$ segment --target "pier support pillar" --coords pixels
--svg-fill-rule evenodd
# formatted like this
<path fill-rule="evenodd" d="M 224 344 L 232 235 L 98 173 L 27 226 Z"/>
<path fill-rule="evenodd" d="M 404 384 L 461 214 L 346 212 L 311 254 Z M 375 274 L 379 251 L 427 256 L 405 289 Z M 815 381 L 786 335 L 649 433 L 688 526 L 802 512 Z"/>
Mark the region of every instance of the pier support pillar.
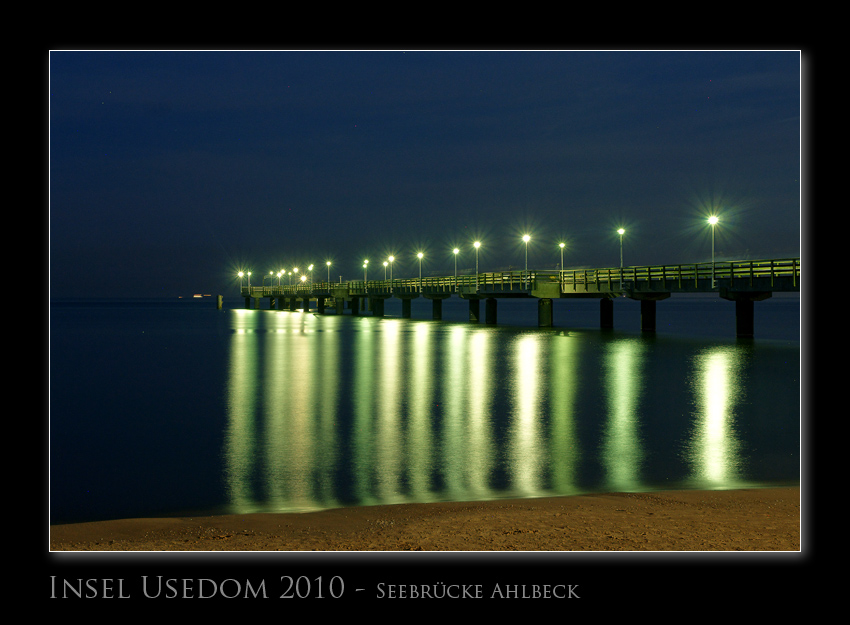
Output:
<path fill-rule="evenodd" d="M 640 300 L 641 330 L 644 331 L 656 331 L 656 301 L 652 300 Z"/>
<path fill-rule="evenodd" d="M 269 309 L 273 311 L 276 307 L 276 303 L 277 301 L 275 297 L 270 297 L 269 300 Z"/>
<path fill-rule="evenodd" d="M 402 308 L 402 318 L 411 318 L 411 298 L 401 298 Z"/>
<path fill-rule="evenodd" d="M 600 301 L 600 327 L 604 329 L 610 329 L 614 327 L 613 316 L 613 301 L 611 298 L 603 297 Z"/>
<path fill-rule="evenodd" d="M 432 316 L 433 320 L 442 320 L 442 299 L 432 299 Z"/>
<path fill-rule="evenodd" d="M 370 302 L 373 316 L 378 317 L 384 317 L 384 299 L 380 298 L 370 298 Z"/>
<path fill-rule="evenodd" d="M 754 335 L 754 300 L 740 299 L 735 301 L 736 315 L 736 336 L 739 338 L 752 338 Z"/>
<path fill-rule="evenodd" d="M 759 292 L 733 291 L 725 287 L 720 290 L 720 296 L 725 299 L 735 302 L 736 310 L 736 336 L 739 338 L 752 338 L 754 335 L 754 302 L 770 298 L 773 294 L 770 292 Z"/>
<path fill-rule="evenodd" d="M 325 298 L 323 297 L 317 297 L 317 310 L 318 314 L 324 314 L 325 312 Z"/>
<path fill-rule="evenodd" d="M 553 323 L 553 301 L 549 298 L 540 298 L 538 301 L 538 327 L 552 327 Z"/>
<path fill-rule="evenodd" d="M 245 308 L 247 309 L 251 309 L 251 299 L 253 299 L 249 296 L 244 298 L 245 300 Z"/>
<path fill-rule="evenodd" d="M 288 301 L 288 305 L 289 311 L 293 312 L 296 310 L 297 300 L 295 297 L 290 297 Z"/>
<path fill-rule="evenodd" d="M 353 316 L 359 316 L 361 303 L 361 298 L 357 297 L 352 297 L 350 300 L 349 307 Z"/>
<path fill-rule="evenodd" d="M 490 324 L 497 324 L 497 302 L 496 298 L 487 298 L 485 301 L 485 323 Z"/>
<path fill-rule="evenodd" d="M 341 297 L 335 297 L 335 308 L 336 314 L 342 315 L 344 312 L 345 299 Z"/>
<path fill-rule="evenodd" d="M 309 311 L 309 306 L 310 298 L 311 297 L 307 296 L 302 299 L 302 308 L 305 313 Z"/>
<path fill-rule="evenodd" d="M 219 294 L 218 296 L 217 294 L 217 310 L 221 310 L 223 306 L 223 296 Z"/>
<path fill-rule="evenodd" d="M 469 304 L 469 321 L 477 323 L 480 319 L 480 300 L 478 299 L 472 298 L 468 300 Z"/>

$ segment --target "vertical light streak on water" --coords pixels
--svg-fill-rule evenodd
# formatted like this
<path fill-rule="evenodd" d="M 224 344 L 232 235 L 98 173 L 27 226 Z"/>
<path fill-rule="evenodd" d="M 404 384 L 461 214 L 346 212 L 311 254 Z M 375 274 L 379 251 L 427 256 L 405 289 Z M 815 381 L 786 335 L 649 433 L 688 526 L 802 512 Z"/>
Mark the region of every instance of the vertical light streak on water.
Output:
<path fill-rule="evenodd" d="M 399 354 L 400 332 L 400 320 L 383 320 L 376 325 L 376 341 L 379 346 L 379 359 L 377 364 L 376 411 L 375 449 L 376 455 L 376 489 L 378 498 L 382 504 L 398 503 L 404 500 L 401 485 L 403 466 L 404 445 L 400 415 L 401 366 Z"/>
<path fill-rule="evenodd" d="M 531 496 L 539 494 L 541 486 L 541 468 L 548 460 L 544 447 L 541 443 L 539 418 L 543 411 L 540 384 L 541 336 L 533 334 L 523 334 L 514 343 L 512 382 L 514 386 L 511 414 L 510 436 L 508 442 L 509 470 L 511 481 L 511 487 L 518 496 Z"/>
<path fill-rule="evenodd" d="M 580 445 L 576 431 L 575 414 L 575 406 L 579 390 L 578 374 L 581 369 L 578 341 L 568 336 L 553 338 L 551 366 L 553 372 L 550 381 L 550 431 L 549 435 L 550 455 L 550 470 L 552 487 L 558 494 L 568 494 L 578 492 L 576 472 L 581 458 Z"/>
<path fill-rule="evenodd" d="M 287 446 L 288 454 L 285 460 L 287 471 L 292 475 L 293 493 L 293 504 L 300 509 L 313 509 L 319 506 L 315 497 L 315 478 L 318 471 L 317 460 L 319 442 L 316 438 L 317 425 L 318 384 L 317 361 L 317 341 L 312 323 L 313 319 L 309 313 L 281 313 L 290 317 L 288 339 L 289 348 L 286 353 L 289 358 L 289 380 L 285 382 L 289 391 L 287 402 L 290 427 L 290 436 Z M 297 323 L 297 330 L 293 322 Z"/>
<path fill-rule="evenodd" d="M 408 415 L 408 478 L 411 498 L 415 501 L 430 501 L 434 499 L 432 481 L 434 458 L 434 444 L 431 425 L 433 395 L 433 354 L 432 325 L 427 323 L 414 323 L 413 328 L 412 344 L 406 348 L 409 365 L 409 390 L 405 396 Z"/>
<path fill-rule="evenodd" d="M 301 488 L 302 479 L 293 469 L 297 462 L 304 460 L 300 453 L 294 450 L 295 403 L 292 398 L 296 384 L 291 375 L 300 367 L 293 366 L 292 359 L 295 354 L 287 326 L 293 320 L 290 313 L 281 312 L 265 314 L 261 317 L 269 328 L 263 336 L 265 351 L 261 380 L 263 395 L 262 415 L 265 426 L 264 448 L 263 452 L 264 464 L 263 476 L 265 480 L 267 503 L 272 511 L 297 509 L 298 492 Z M 301 469 L 308 470 L 308 466 Z"/>
<path fill-rule="evenodd" d="M 492 496 L 489 480 L 493 470 L 494 458 L 491 423 L 489 417 L 493 390 L 492 385 L 491 332 L 479 329 L 471 333 L 468 338 L 469 346 L 468 357 L 465 365 L 469 378 L 466 413 L 468 417 L 468 428 L 465 434 L 469 443 L 467 451 L 467 464 L 469 491 L 473 497 L 480 499 Z"/>
<path fill-rule="evenodd" d="M 687 454 L 691 467 L 690 482 L 701 488 L 733 488 L 740 479 L 740 442 L 736 436 L 734 425 L 734 408 L 740 394 L 741 352 L 734 348 L 712 348 L 695 357 L 694 393 L 696 397 L 697 408 Z"/>
<path fill-rule="evenodd" d="M 230 360 L 228 372 L 227 401 L 227 426 L 224 435 L 224 455 L 225 469 L 224 473 L 228 504 L 234 513 L 244 513 L 256 511 L 257 505 L 251 483 L 252 475 L 255 468 L 253 462 L 255 456 L 257 435 L 255 419 L 256 401 L 256 361 L 258 357 L 257 336 L 253 331 L 244 327 L 237 327 L 233 332 L 230 342 Z M 238 316 L 250 311 L 234 311 Z"/>
<path fill-rule="evenodd" d="M 339 444 L 337 430 L 337 416 L 339 408 L 340 365 L 338 325 L 341 319 L 332 315 L 320 317 L 323 331 L 315 335 L 319 343 L 319 361 L 321 368 L 316 382 L 317 400 L 317 412 L 319 423 L 316 439 L 322 443 L 318 455 L 317 464 L 320 474 L 318 481 L 318 496 L 324 507 L 336 507 L 338 502 L 333 479 L 339 460 Z"/>
<path fill-rule="evenodd" d="M 468 328 L 460 325 L 453 325 L 444 332 L 445 343 L 440 348 L 444 355 L 445 369 L 441 376 L 443 383 L 439 400 L 441 404 L 440 408 L 442 436 L 441 445 L 441 465 L 447 498 L 458 500 L 463 499 L 466 492 L 464 481 L 465 468 L 468 461 L 465 446 L 466 438 L 464 433 L 466 418 L 464 411 L 468 382 L 467 378 L 466 357 Z"/>
<path fill-rule="evenodd" d="M 643 364 L 645 347 L 640 340 L 622 339 L 607 343 L 604 356 L 604 376 L 607 398 L 608 414 L 603 434 L 602 451 L 602 461 L 607 473 L 606 488 L 622 492 L 641 490 L 641 467 L 643 460 L 642 443 L 640 435 L 639 409 L 643 383 Z"/>
<path fill-rule="evenodd" d="M 363 505 L 375 505 L 381 503 L 375 496 L 373 490 L 374 473 L 376 469 L 375 462 L 374 413 L 375 365 L 374 350 L 380 337 L 370 328 L 374 320 L 364 317 L 351 319 L 351 323 L 357 325 L 352 328 L 354 337 L 353 344 L 353 413 L 352 444 L 353 466 L 353 479 L 355 499 Z"/>

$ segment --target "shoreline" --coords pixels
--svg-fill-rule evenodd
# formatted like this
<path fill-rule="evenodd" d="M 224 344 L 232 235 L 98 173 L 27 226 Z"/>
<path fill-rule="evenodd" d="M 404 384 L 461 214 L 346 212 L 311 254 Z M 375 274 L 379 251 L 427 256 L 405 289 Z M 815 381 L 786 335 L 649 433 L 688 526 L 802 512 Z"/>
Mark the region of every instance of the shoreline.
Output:
<path fill-rule="evenodd" d="M 271 552 L 275 551 L 386 552 L 427 551 L 450 552 L 654 551 L 671 552 L 727 551 L 792 552 L 801 551 L 801 495 L 799 486 L 724 490 L 680 490 L 627 493 L 606 493 L 521 499 L 505 499 L 465 502 L 415 503 L 330 509 L 303 513 L 262 513 L 162 518 L 124 519 L 48 526 L 50 552 L 185 552 Z"/>

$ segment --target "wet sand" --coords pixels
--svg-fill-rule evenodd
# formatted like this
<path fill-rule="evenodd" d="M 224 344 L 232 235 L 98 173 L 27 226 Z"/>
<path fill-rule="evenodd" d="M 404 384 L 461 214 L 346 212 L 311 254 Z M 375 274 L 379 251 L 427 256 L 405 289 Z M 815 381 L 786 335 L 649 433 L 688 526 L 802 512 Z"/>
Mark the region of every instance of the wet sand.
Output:
<path fill-rule="evenodd" d="M 801 506 L 799 486 L 745 490 L 596 494 L 564 497 L 397 505 L 335 509 L 307 513 L 228 515 L 218 516 L 120 520 L 50 526 L 50 551 L 232 551 L 243 552 L 288 551 L 375 552 L 438 551 L 443 552 L 540 551 L 653 551 L 657 552 L 740 551 L 801 551 Z"/>

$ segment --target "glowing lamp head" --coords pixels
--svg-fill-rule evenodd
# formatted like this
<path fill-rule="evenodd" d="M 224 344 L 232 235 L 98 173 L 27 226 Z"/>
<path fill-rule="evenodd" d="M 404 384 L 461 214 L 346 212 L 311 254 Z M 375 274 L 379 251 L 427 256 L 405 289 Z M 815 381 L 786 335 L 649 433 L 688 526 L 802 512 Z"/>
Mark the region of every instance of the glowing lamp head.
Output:
<path fill-rule="evenodd" d="M 526 235 L 523 236 L 522 239 L 525 243 L 528 243 L 530 240 L 530 236 L 526 234 Z"/>
<path fill-rule="evenodd" d="M 394 260 L 394 256 L 389 256 L 388 260 L 391 264 Z"/>
<path fill-rule="evenodd" d="M 713 226 L 714 225 L 717 223 L 718 223 L 718 217 L 716 216 L 712 216 L 708 218 L 708 223 Z"/>
<path fill-rule="evenodd" d="M 561 242 L 560 244 L 559 242 L 559 246 L 562 250 L 565 247 L 565 243 Z"/>
<path fill-rule="evenodd" d="M 420 253 L 417 253 L 417 257 L 420 259 L 422 259 L 424 255 L 422 252 L 418 252 Z"/>
<path fill-rule="evenodd" d="M 458 248 L 455 248 L 454 247 L 453 252 L 456 256 L 459 252 L 459 249 Z"/>
<path fill-rule="evenodd" d="M 301 279 L 302 282 L 305 282 L 306 280 L 307 279 L 305 274 L 302 274 L 300 279 Z"/>
<path fill-rule="evenodd" d="M 480 241 L 475 241 L 474 244 L 473 244 L 476 249 L 480 248 L 481 244 Z"/>
<path fill-rule="evenodd" d="M 331 261 L 326 261 L 326 264 L 329 268 L 331 265 Z"/>
<path fill-rule="evenodd" d="M 241 271 L 237 274 L 239 278 L 240 276 L 240 278 L 244 276 L 244 273 Z"/>
<path fill-rule="evenodd" d="M 622 228 L 621 228 L 617 230 L 618 234 L 622 236 L 625 232 L 626 231 Z"/>

